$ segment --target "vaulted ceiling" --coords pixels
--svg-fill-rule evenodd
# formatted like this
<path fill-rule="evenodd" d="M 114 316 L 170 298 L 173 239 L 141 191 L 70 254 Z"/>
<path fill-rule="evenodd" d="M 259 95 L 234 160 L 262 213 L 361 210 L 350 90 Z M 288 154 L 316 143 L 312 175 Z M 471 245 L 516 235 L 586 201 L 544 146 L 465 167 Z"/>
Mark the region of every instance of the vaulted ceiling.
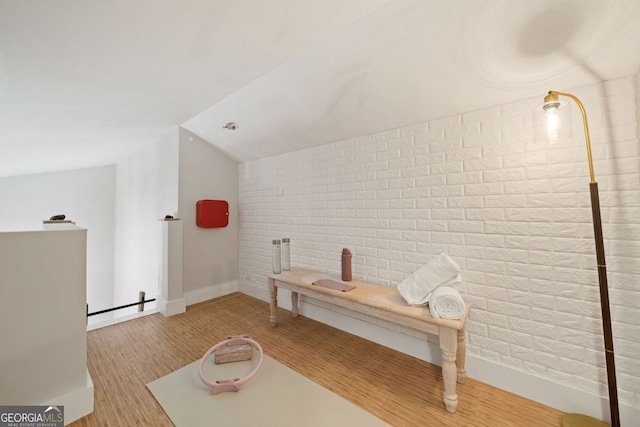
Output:
<path fill-rule="evenodd" d="M 0 0 L 0 176 L 110 164 L 155 141 L 180 124 L 239 161 L 244 161 L 504 103 L 546 93 L 550 89 L 563 90 L 636 73 L 640 64 L 640 1 L 627 0 L 94 0 Z M 228 121 L 238 124 L 234 132 L 222 128 Z"/>

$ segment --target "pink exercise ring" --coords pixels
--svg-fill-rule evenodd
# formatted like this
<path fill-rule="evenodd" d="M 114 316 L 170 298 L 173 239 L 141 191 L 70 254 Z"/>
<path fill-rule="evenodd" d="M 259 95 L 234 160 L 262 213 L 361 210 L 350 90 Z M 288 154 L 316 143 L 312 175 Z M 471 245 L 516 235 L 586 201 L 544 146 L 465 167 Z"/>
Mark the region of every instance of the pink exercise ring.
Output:
<path fill-rule="evenodd" d="M 241 385 L 253 378 L 260 368 L 263 360 L 263 351 L 258 342 L 246 337 L 229 337 L 229 338 L 215 345 L 205 353 L 199 364 L 199 375 L 202 382 L 211 389 L 212 395 L 225 392 L 235 392 L 239 391 Z M 242 345 L 245 344 L 249 344 L 257 349 L 260 354 L 260 358 L 255 368 L 246 376 L 240 379 L 226 380 L 218 380 L 215 382 L 210 382 L 204 377 L 202 369 L 206 359 L 210 355 L 220 348 L 227 345 Z"/>

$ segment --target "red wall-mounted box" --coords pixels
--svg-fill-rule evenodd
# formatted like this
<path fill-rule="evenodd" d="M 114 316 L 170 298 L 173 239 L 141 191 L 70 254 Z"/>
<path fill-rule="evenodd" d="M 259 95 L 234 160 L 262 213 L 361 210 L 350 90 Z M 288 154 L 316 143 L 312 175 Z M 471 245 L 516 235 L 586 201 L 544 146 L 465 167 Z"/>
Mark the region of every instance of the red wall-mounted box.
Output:
<path fill-rule="evenodd" d="M 199 200 L 196 204 L 196 223 L 198 227 L 205 228 L 219 228 L 228 226 L 229 213 L 228 202 L 223 200 Z"/>

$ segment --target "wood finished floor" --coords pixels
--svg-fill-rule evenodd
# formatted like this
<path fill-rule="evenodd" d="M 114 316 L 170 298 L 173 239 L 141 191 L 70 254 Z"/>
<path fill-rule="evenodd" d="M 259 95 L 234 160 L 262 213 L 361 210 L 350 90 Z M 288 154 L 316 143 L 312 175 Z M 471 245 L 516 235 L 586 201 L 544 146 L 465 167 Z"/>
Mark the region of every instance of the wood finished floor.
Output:
<path fill-rule="evenodd" d="M 171 426 L 171 422 L 145 385 L 200 358 L 213 345 L 230 335 L 245 333 L 260 342 L 266 354 L 396 427 L 439 426 L 561 426 L 562 412 L 493 387 L 470 378 L 457 388 L 459 404 L 456 414 L 446 413 L 442 401 L 442 375 L 439 367 L 304 317 L 292 318 L 287 310 L 279 309 L 279 326 L 269 326 L 269 307 L 267 303 L 239 293 L 235 293 L 211 301 L 189 306 L 186 313 L 168 318 L 155 314 L 94 331 L 88 332 L 88 366 L 95 388 L 95 408 L 93 413 L 71 424 L 75 427 L 88 426 Z M 298 420 L 297 425 L 304 427 L 304 420 Z"/>

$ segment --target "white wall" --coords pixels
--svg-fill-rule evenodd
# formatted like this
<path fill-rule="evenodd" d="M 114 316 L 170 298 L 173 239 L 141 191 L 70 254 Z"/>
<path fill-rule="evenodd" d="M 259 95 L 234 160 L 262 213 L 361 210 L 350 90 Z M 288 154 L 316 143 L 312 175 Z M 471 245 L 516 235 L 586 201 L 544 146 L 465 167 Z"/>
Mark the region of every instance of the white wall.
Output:
<path fill-rule="evenodd" d="M 176 216 L 178 211 L 178 128 L 176 127 L 155 144 L 152 143 L 116 166 L 116 205 L 114 302 L 114 306 L 135 302 L 138 298 L 138 291 L 145 291 L 147 299 L 156 297 L 158 293 L 158 281 L 161 243 L 160 239 L 162 231 L 160 219 L 167 215 Z M 137 307 L 117 311 L 119 317 L 137 311 Z M 155 303 L 150 303 L 145 308 L 152 308 Z"/>
<path fill-rule="evenodd" d="M 4 405 L 18 405 L 53 404 L 65 406 L 65 421 L 68 423 L 93 411 L 93 387 L 87 368 L 86 321 L 86 276 L 87 230 L 75 226 L 63 225 L 63 231 L 57 225 L 55 231 L 0 232 L 0 269 L 3 273 L 0 283 L 0 340 L 2 347 L 0 354 L 0 401 Z"/>
<path fill-rule="evenodd" d="M 237 163 L 207 142 L 181 128 L 180 138 L 179 212 L 183 223 L 184 248 L 183 252 L 184 260 L 183 266 L 184 276 L 183 284 L 186 303 L 188 305 L 232 292 L 237 290 L 238 264 L 238 178 Z M 197 227 L 195 213 L 196 202 L 202 199 L 227 200 L 229 206 L 229 223 L 227 227 L 206 229 Z"/>
<path fill-rule="evenodd" d="M 240 263 L 240 289 L 267 299 L 265 272 L 270 270 L 270 243 L 273 238 L 290 236 L 292 265 L 310 267 L 339 276 L 341 247 L 352 249 L 355 279 L 394 286 L 441 251 L 449 254 L 460 264 L 465 284 L 458 288 L 472 307 L 468 328 L 469 375 L 562 409 L 608 417 L 608 406 L 593 395 L 606 396 L 606 377 L 588 184 L 589 180 L 581 117 L 572 105 L 573 137 L 553 146 L 537 138 L 543 94 L 535 98 L 289 153 L 239 165 Z M 586 106 L 590 121 L 596 174 L 599 182 L 609 278 L 620 402 L 628 424 L 640 414 L 640 163 L 634 78 L 630 77 L 574 90 Z M 378 325 L 376 331 L 352 319 L 343 309 L 333 313 L 306 302 L 303 312 L 438 364 L 428 347 L 411 338 L 412 332 Z"/>
<path fill-rule="evenodd" d="M 88 230 L 87 249 L 87 301 L 91 310 L 110 307 L 113 302 L 114 229 L 115 166 L 99 167 L 12 177 L 0 178 L 0 230 L 42 230 L 42 221 L 56 214 L 64 214 L 78 225 Z"/>

